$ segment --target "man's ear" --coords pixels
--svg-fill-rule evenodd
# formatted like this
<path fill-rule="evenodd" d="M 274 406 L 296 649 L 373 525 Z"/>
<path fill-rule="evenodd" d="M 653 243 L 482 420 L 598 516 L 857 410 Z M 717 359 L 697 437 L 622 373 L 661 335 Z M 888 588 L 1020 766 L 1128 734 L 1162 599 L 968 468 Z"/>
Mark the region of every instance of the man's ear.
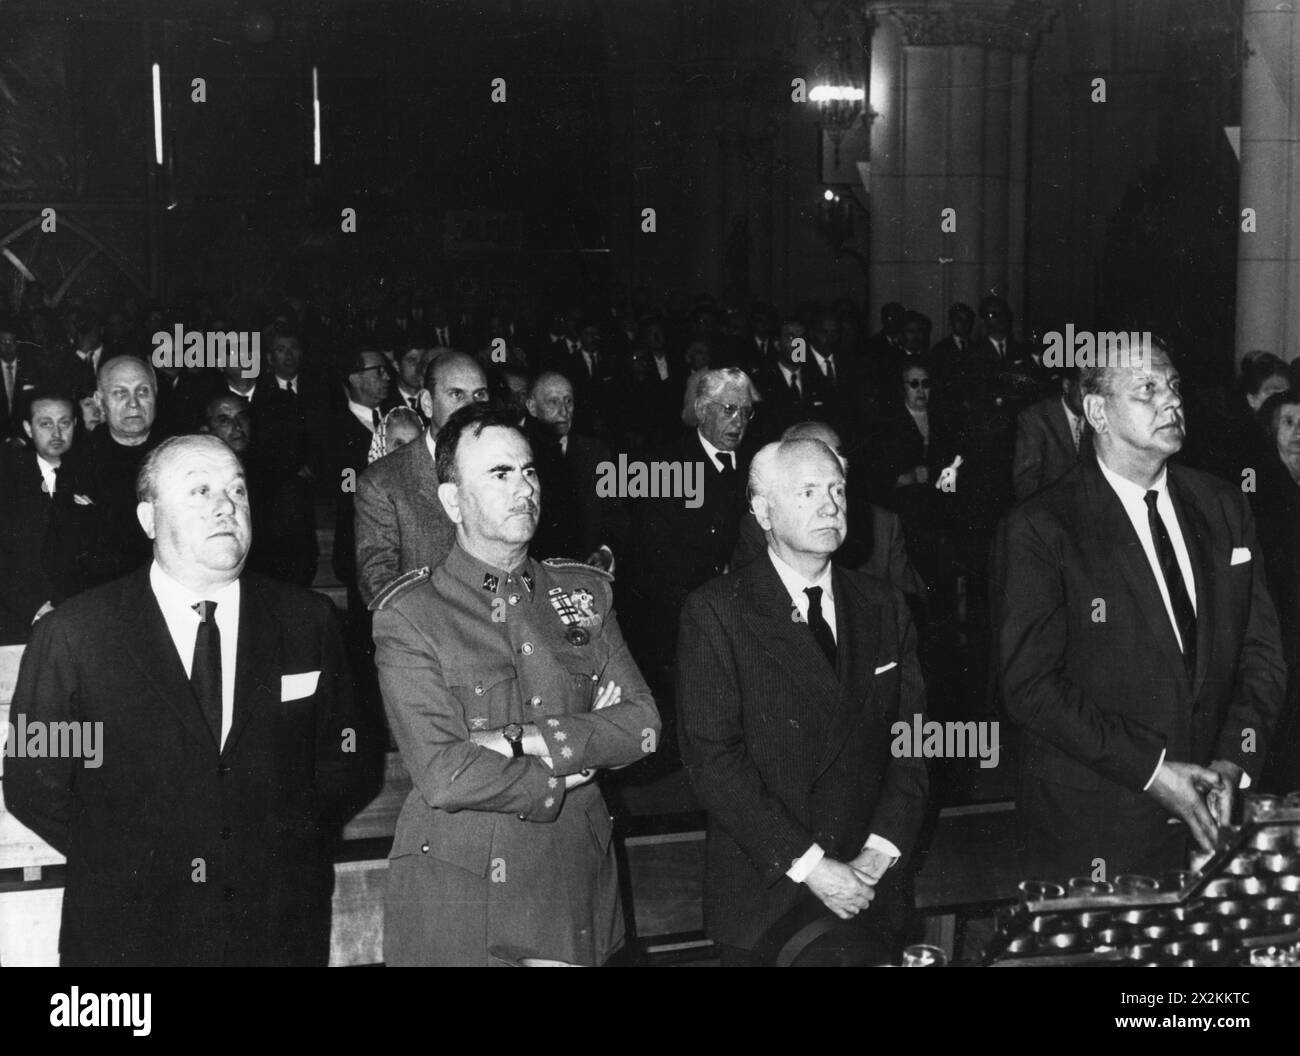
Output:
<path fill-rule="evenodd" d="M 421 410 L 425 417 L 432 421 L 433 415 L 433 399 L 430 391 L 426 388 L 422 388 L 418 398 Z"/>
<path fill-rule="evenodd" d="M 534 398 L 530 396 L 525 399 L 525 406 L 529 416 L 533 418 L 537 418 L 536 409 L 536 402 Z"/>
<path fill-rule="evenodd" d="M 156 538 L 155 529 L 155 510 L 152 502 L 142 501 L 137 504 L 136 511 L 137 519 L 146 535 L 152 540 Z"/>
<path fill-rule="evenodd" d="M 1106 433 L 1105 396 L 1093 393 L 1084 395 L 1082 402 L 1084 417 L 1095 433 Z"/>
<path fill-rule="evenodd" d="M 462 517 L 460 507 L 458 486 L 454 483 L 443 483 L 438 486 L 438 496 L 449 519 L 454 523 L 458 525 L 462 523 Z"/>
<path fill-rule="evenodd" d="M 768 499 L 761 495 L 755 495 L 751 501 L 751 508 L 760 526 L 765 532 L 771 530 L 772 526 Z"/>
<path fill-rule="evenodd" d="M 93 399 L 101 414 L 106 414 L 104 397 L 101 391 L 96 389 L 93 395 Z"/>
<path fill-rule="evenodd" d="M 30 422 L 25 420 L 22 424 L 25 433 L 29 439 L 33 437 L 33 431 Z"/>

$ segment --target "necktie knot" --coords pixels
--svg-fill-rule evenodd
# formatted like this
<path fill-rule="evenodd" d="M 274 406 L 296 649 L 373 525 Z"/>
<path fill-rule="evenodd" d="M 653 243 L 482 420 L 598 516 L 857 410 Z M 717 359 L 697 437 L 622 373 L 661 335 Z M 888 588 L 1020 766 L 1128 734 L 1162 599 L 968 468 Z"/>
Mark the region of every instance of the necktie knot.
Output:
<path fill-rule="evenodd" d="M 203 600 L 195 603 L 191 607 L 199 617 L 201 623 L 206 623 L 215 618 L 215 612 L 218 604 L 215 601 L 207 600 Z"/>
<path fill-rule="evenodd" d="M 1149 510 L 1156 513 L 1159 492 L 1155 490 L 1149 490 L 1145 493 L 1144 500 Z"/>
<path fill-rule="evenodd" d="M 817 644 L 833 669 L 836 665 L 837 651 L 833 633 L 823 614 L 821 605 L 823 588 L 814 586 L 804 588 L 804 592 L 808 599 L 808 612 L 807 623 Z"/>
<path fill-rule="evenodd" d="M 808 596 L 810 613 L 814 608 L 820 612 L 823 589 L 819 587 L 806 587 L 803 592 Z"/>
<path fill-rule="evenodd" d="M 718 454 L 722 472 L 726 473 L 735 471 L 734 454 L 728 451 L 720 451 Z"/>

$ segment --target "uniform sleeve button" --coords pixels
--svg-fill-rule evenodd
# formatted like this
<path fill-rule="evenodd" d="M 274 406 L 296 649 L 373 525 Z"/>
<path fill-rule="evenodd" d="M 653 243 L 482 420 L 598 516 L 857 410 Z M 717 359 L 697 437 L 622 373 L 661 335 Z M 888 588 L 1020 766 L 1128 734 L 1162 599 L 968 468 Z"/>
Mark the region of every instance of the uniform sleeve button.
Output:
<path fill-rule="evenodd" d="M 481 683 L 475 684 L 474 691 L 475 695 L 480 696 L 484 695 L 484 689 Z"/>
<path fill-rule="evenodd" d="M 525 815 L 521 813 L 517 815 L 518 819 L 522 822 L 527 820 Z"/>
<path fill-rule="evenodd" d="M 532 643 L 527 641 L 521 644 L 520 651 L 523 655 L 531 655 L 534 651 L 534 647 Z"/>
<path fill-rule="evenodd" d="M 520 600 L 520 595 L 516 594 L 510 595 L 508 600 L 509 604 L 513 606 L 518 604 Z"/>
<path fill-rule="evenodd" d="M 533 696 L 529 701 L 529 705 L 533 707 L 537 707 L 541 705 L 542 701 L 540 696 Z"/>
<path fill-rule="evenodd" d="M 430 846 L 427 842 L 421 845 L 420 850 L 422 854 L 426 854 L 429 852 Z"/>

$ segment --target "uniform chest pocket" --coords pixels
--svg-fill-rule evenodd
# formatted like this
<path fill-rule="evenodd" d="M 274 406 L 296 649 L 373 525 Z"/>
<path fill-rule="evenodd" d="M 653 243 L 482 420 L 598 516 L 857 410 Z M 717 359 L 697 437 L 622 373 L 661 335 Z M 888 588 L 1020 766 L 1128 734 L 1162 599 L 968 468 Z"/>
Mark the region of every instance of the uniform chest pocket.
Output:
<path fill-rule="evenodd" d="M 564 703 L 563 711 L 569 713 L 580 713 L 590 711 L 596 695 L 598 673 L 593 657 L 572 653 L 557 653 L 554 676 L 560 684 L 562 699 Z"/>
<path fill-rule="evenodd" d="M 467 727 L 472 732 L 498 728 L 514 721 L 520 721 L 519 689 L 516 670 L 511 666 L 476 665 L 464 668 L 444 668 L 444 675 L 449 689 L 463 708 Z"/>

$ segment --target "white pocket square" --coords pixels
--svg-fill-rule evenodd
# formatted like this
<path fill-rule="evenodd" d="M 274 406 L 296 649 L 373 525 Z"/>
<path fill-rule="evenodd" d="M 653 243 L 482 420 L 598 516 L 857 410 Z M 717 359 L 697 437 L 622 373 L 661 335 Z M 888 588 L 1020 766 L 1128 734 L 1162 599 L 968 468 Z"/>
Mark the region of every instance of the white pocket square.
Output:
<path fill-rule="evenodd" d="M 875 669 L 874 674 L 879 675 L 892 669 L 898 666 L 897 661 L 893 661 Z"/>
<path fill-rule="evenodd" d="M 1249 548 L 1241 547 L 1235 547 L 1232 551 L 1230 562 L 1232 566 L 1249 562 L 1252 558 Z"/>
<path fill-rule="evenodd" d="M 281 676 L 281 701 L 285 702 L 304 698 L 313 694 L 316 690 L 320 674 L 319 670 Z"/>

